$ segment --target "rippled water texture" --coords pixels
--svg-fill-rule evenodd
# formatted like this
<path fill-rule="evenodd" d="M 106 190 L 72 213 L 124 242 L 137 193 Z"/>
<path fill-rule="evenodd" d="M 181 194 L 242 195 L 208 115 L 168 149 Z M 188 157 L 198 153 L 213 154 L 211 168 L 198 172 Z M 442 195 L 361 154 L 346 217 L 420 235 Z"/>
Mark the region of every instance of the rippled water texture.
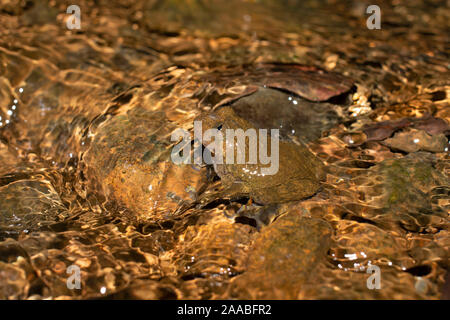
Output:
<path fill-rule="evenodd" d="M 381 31 L 366 28 L 366 1 L 274 1 L 203 0 L 129 1 L 0 1 L 0 299 L 78 299 L 95 298 L 178 299 L 439 299 L 448 285 L 449 253 L 450 164 L 449 159 L 449 3 L 445 0 L 376 1 L 382 10 Z M 250 128 L 280 128 L 282 167 L 272 179 L 254 180 L 242 173 L 243 167 L 175 164 L 170 160 L 171 134 L 178 127 L 192 132 L 194 120 L 213 115 L 224 129 L 240 123 Z M 76 2 L 81 8 L 81 30 L 67 30 L 67 6 Z M 368 268 L 375 264 L 381 271 L 380 290 L 367 288 Z M 80 267 L 81 288 L 69 289 L 67 268 L 72 265 Z"/>

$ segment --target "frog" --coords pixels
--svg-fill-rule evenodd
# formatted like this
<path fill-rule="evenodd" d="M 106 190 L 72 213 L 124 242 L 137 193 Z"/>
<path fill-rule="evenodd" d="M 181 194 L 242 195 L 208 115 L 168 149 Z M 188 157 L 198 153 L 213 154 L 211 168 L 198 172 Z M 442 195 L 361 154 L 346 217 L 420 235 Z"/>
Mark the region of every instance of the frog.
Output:
<path fill-rule="evenodd" d="M 302 200 L 312 196 L 318 192 L 325 177 L 324 165 L 308 148 L 305 144 L 298 140 L 281 139 L 279 143 L 278 156 L 278 170 L 273 174 L 261 174 L 263 168 L 270 166 L 262 163 L 259 158 L 254 164 L 244 163 L 230 163 L 217 157 L 211 157 L 213 167 L 215 172 L 220 179 L 223 185 L 222 197 L 234 200 L 245 197 L 249 198 L 255 205 L 271 206 L 292 201 Z M 207 114 L 199 116 L 196 121 L 201 121 L 203 133 L 210 129 L 216 129 L 222 132 L 225 141 L 226 129 L 241 130 L 255 129 L 260 140 L 261 132 L 246 120 L 238 116 L 231 106 L 223 106 Z M 228 142 L 222 144 L 222 159 L 226 159 L 226 146 Z M 210 144 L 203 142 L 204 148 L 209 148 Z M 246 145 L 246 160 L 250 149 Z M 246 140 L 245 144 L 249 144 L 249 140 Z"/>

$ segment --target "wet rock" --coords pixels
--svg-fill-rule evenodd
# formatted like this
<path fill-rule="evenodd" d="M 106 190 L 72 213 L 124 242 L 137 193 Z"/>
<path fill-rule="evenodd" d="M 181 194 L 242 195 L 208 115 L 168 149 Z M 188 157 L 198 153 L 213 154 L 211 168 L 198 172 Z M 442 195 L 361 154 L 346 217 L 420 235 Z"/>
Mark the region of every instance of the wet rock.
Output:
<path fill-rule="evenodd" d="M 323 132 L 335 126 L 341 119 L 336 110 L 336 106 L 328 103 L 314 103 L 292 95 L 276 90 L 264 88 L 259 88 L 257 92 L 242 98 L 231 104 L 231 106 L 238 116 L 247 120 L 256 128 L 279 129 L 281 137 L 295 136 L 299 138 L 304 142 L 308 142 L 320 138 Z"/>
<path fill-rule="evenodd" d="M 170 155 L 174 143 L 170 141 L 170 135 L 177 127 L 167 120 L 162 112 L 148 111 L 138 107 L 113 117 L 101 124 L 97 131 L 89 149 L 84 156 L 88 177 L 98 181 L 102 190 L 105 194 L 131 210 L 133 219 L 149 221 L 158 221 L 164 217 L 169 218 L 181 205 L 194 201 L 206 182 L 206 170 L 185 164 L 177 165 L 172 162 Z"/>
<path fill-rule="evenodd" d="M 0 299 L 4 300 L 19 299 L 23 299 L 26 297 L 29 286 L 28 280 L 26 278 L 26 273 L 20 268 L 11 264 L 4 263 L 0 261 Z"/>
<path fill-rule="evenodd" d="M 404 272 L 400 274 L 396 268 L 380 266 L 380 289 L 369 289 L 367 284 L 372 282 L 369 278 L 373 273 L 359 272 L 354 272 L 337 269 L 320 270 L 320 276 L 316 278 L 316 284 L 310 283 L 305 285 L 297 298 L 300 299 L 310 299 L 315 300 L 319 299 L 354 300 L 358 300 L 365 299 L 370 300 L 375 299 L 379 300 L 386 299 L 426 299 L 431 294 L 425 295 L 410 289 L 416 285 L 416 277 Z"/>
<path fill-rule="evenodd" d="M 411 193 L 414 193 L 421 198 L 419 195 L 420 192 L 426 194 L 436 186 L 448 184 L 448 179 L 433 167 L 432 157 L 426 154 L 418 153 L 402 159 L 394 160 L 387 160 L 380 164 L 379 168 L 385 176 L 384 185 L 388 191 L 386 199 L 390 205 L 404 203 L 410 205 L 414 197 Z M 408 197 L 408 190 L 412 191 Z M 420 199 L 416 199 L 412 202 L 420 201 Z"/>
<path fill-rule="evenodd" d="M 373 219 L 384 228 L 396 228 L 417 232 L 427 230 L 432 227 L 437 228 L 445 228 L 445 222 L 446 213 L 443 208 L 432 206 L 432 197 L 438 187 L 448 185 L 450 180 L 432 166 L 436 159 L 433 155 L 428 153 L 417 152 L 400 159 L 388 159 L 370 168 L 366 173 L 354 179 L 359 185 L 356 190 L 364 193 L 363 201 L 372 207 L 383 208 L 381 212 L 374 212 L 373 216 L 367 212 L 362 213 L 365 218 Z"/>
<path fill-rule="evenodd" d="M 367 137 L 367 141 L 376 141 L 383 140 L 391 136 L 394 131 L 410 126 L 411 122 L 407 119 L 404 119 L 396 121 L 385 121 L 364 126 L 363 131 Z"/>
<path fill-rule="evenodd" d="M 39 25 L 47 23 L 56 23 L 56 17 L 58 13 L 57 9 L 48 5 L 47 1 L 38 0 L 28 2 L 29 7 L 21 17 L 23 24 L 28 25 Z"/>
<path fill-rule="evenodd" d="M 413 260 L 405 258 L 408 248 L 406 239 L 392 234 L 375 225 L 348 220 L 336 221 L 334 243 L 330 250 L 329 254 L 333 262 L 339 269 L 350 270 L 358 272 L 365 272 L 367 268 L 370 264 L 379 265 L 386 265 L 409 266 L 413 264 Z"/>
<path fill-rule="evenodd" d="M 414 123 L 414 128 L 426 131 L 429 135 L 449 134 L 450 132 L 450 126 L 446 120 L 442 119 L 429 116 L 430 117 L 426 117 L 419 119 L 417 119 Z"/>
<path fill-rule="evenodd" d="M 255 164 L 244 163 L 244 164 L 237 163 L 237 158 L 231 163 L 227 163 L 227 143 L 223 142 L 223 155 L 222 164 L 215 158 L 214 169 L 221 179 L 228 193 L 232 197 L 251 196 L 258 202 L 263 204 L 278 203 L 295 200 L 299 200 L 312 195 L 320 188 L 320 182 L 324 176 L 322 163 L 311 153 L 307 147 L 300 143 L 287 142 L 280 140 L 279 144 L 278 161 L 270 159 L 278 163 L 262 164 L 261 159 L 257 158 Z M 235 112 L 229 107 L 223 107 L 211 114 L 201 118 L 203 129 L 220 128 L 221 133 L 229 129 L 246 131 L 254 128 L 249 122 L 237 116 Z M 253 142 L 245 143 L 245 159 L 249 159 L 250 146 Z M 239 142 L 234 144 L 233 153 L 239 154 Z M 271 165 L 278 166 L 269 174 L 264 173 Z M 261 134 L 257 133 L 258 139 L 261 139 Z"/>
<path fill-rule="evenodd" d="M 315 282 L 317 268 L 326 261 L 326 255 L 330 244 L 331 228 L 324 220 L 312 218 L 302 218 L 296 213 L 290 213 L 281 217 L 268 227 L 264 228 L 251 247 L 247 271 L 233 279 L 230 285 L 230 293 L 232 297 L 242 299 L 296 299 L 306 282 Z"/>
<path fill-rule="evenodd" d="M 82 296 L 96 298 L 100 298 L 120 291 L 130 284 L 131 279 L 140 273 L 146 274 L 148 278 L 153 279 L 160 276 L 157 264 L 157 258 L 150 254 L 143 253 L 131 247 L 130 242 L 124 238 L 115 225 L 107 224 L 100 227 L 91 227 L 86 234 L 74 231 L 62 232 L 57 234 L 49 232 L 35 232 L 19 242 L 30 256 L 30 262 L 41 282 L 40 286 L 34 290 L 39 299 L 51 297 L 55 299 L 65 299 Z M 80 269 L 80 288 L 68 288 L 67 283 L 69 275 L 68 270 L 71 266 Z"/>
<path fill-rule="evenodd" d="M 385 140 L 384 144 L 394 149 L 403 151 L 408 152 L 427 151 L 432 152 L 444 152 L 448 150 L 449 145 L 448 140 L 444 134 L 441 134 L 433 136 L 428 135 L 425 131 L 413 129 L 411 129 L 396 133 L 393 137 Z"/>
<path fill-rule="evenodd" d="M 268 87 L 286 90 L 311 101 L 325 101 L 333 97 L 346 93 L 352 88 L 353 84 L 352 80 L 336 73 L 326 72 L 315 67 L 295 64 L 265 64 L 256 68 L 257 72 L 261 71 L 265 74 L 259 82 Z"/>
<path fill-rule="evenodd" d="M 28 180 L 20 180 L 11 183 L 5 186 L 0 187 L 0 239 L 4 239 L 9 237 L 16 238 L 22 233 L 26 234 L 65 219 L 68 215 L 67 209 L 63 205 L 58 195 L 52 186 L 48 181 Z"/>
<path fill-rule="evenodd" d="M 245 95 L 249 95 L 259 87 L 261 88 L 276 89 L 290 93 L 294 96 L 299 97 L 312 102 L 322 102 L 330 100 L 332 98 L 343 97 L 336 100 L 344 100 L 350 92 L 353 86 L 352 80 L 339 74 L 327 72 L 312 66 L 308 66 L 297 64 L 273 64 L 266 63 L 247 66 L 244 73 L 241 69 L 229 68 L 204 75 L 198 76 L 198 81 L 211 83 L 216 89 L 211 91 L 216 94 L 219 93 L 224 96 L 222 101 L 218 101 L 212 106 L 221 106 L 239 98 L 243 96 L 242 87 L 246 91 Z M 237 90 L 239 92 L 234 92 L 234 99 L 227 96 Z M 232 87 L 231 84 L 237 84 Z"/>
<path fill-rule="evenodd" d="M 448 123 L 444 120 L 439 118 L 435 118 L 430 116 L 426 116 L 421 118 L 405 118 L 398 120 L 392 120 L 384 121 L 366 125 L 362 129 L 367 137 L 367 141 L 378 141 L 383 140 L 390 137 L 395 132 L 402 129 L 410 127 L 411 128 L 420 129 L 426 131 L 430 135 L 447 134 L 450 130 Z"/>
<path fill-rule="evenodd" d="M 40 271 L 38 274 L 44 285 L 40 293 L 41 297 L 52 297 L 56 299 L 61 299 L 83 295 L 97 298 L 102 296 L 102 293 L 109 293 L 121 288 L 129 282 L 128 276 L 123 271 L 113 269 L 116 265 L 112 256 L 97 246 L 87 247 L 81 246 L 76 243 L 72 243 L 66 250 L 46 250 L 31 257 L 31 261 L 34 268 Z M 80 268 L 80 288 L 68 288 L 67 281 L 70 275 L 66 272 L 71 265 Z"/>
<path fill-rule="evenodd" d="M 248 251 L 248 247 L 256 231 L 251 227 L 247 225 L 233 223 L 225 218 L 220 214 L 214 220 L 205 225 L 193 226 L 189 226 L 184 234 L 181 235 L 179 245 L 175 249 L 174 264 L 176 265 L 179 276 L 187 282 L 183 287 L 197 287 L 193 292 L 187 291 L 182 294 L 187 298 L 199 298 L 195 292 L 202 291 L 204 296 L 217 295 L 224 292 L 227 286 L 227 281 L 238 274 L 242 273 L 245 269 L 245 262 Z"/>
<path fill-rule="evenodd" d="M 35 286 L 38 285 L 39 280 L 36 276 L 36 274 L 31 265 L 29 255 L 21 243 L 10 238 L 0 242 L 0 299 L 26 299 Z"/>

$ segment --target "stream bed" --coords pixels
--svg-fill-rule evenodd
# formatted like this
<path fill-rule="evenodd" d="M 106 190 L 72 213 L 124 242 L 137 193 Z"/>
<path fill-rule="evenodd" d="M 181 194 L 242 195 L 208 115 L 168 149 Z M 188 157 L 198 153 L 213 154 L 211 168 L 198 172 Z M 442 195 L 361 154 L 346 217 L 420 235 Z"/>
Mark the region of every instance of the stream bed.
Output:
<path fill-rule="evenodd" d="M 381 12 L 381 29 L 368 29 L 366 8 L 373 3 L 356 0 L 253 0 L 49 1 L 0 0 L 0 299 L 449 299 L 450 117 L 449 1 L 443 0 L 376 0 Z M 192 134 L 197 119 L 208 119 L 211 128 L 280 129 L 280 167 L 275 176 L 251 176 L 258 166 L 172 162 L 173 132 L 180 128 Z M 74 21 L 67 8 L 76 2 L 81 14 L 79 29 L 68 28 Z M 78 281 L 73 282 L 71 269 L 77 271 Z"/>

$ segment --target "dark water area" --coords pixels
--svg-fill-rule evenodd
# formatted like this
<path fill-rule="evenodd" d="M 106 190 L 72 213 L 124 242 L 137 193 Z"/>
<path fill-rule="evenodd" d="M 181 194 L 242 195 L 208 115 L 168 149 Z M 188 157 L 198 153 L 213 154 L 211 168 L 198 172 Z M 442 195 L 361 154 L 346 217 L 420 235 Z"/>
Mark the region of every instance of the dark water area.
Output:
<path fill-rule="evenodd" d="M 381 12 L 380 29 L 368 29 L 366 8 L 375 3 L 353 0 L 254 0 L 48 1 L 0 0 L 0 299 L 370 299 L 449 299 L 450 119 L 449 0 L 377 0 Z M 275 175 L 260 175 L 262 164 L 174 163 L 170 154 L 177 142 L 170 138 L 177 128 L 194 135 L 194 121 L 201 120 L 205 129 L 279 129 L 279 169 Z M 74 4 L 80 9 L 80 29 L 69 28 L 75 21 L 66 8 Z M 370 287 L 377 274 L 380 287 Z"/>

